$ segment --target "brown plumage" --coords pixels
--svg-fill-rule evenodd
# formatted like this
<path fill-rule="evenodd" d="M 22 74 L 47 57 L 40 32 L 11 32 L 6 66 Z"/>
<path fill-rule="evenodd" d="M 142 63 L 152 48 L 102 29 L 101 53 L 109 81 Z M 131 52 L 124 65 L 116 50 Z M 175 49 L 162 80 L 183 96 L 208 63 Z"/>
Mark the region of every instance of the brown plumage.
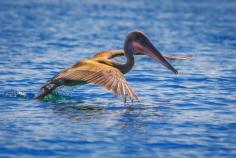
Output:
<path fill-rule="evenodd" d="M 80 61 L 68 68 L 62 71 L 52 79 L 48 81 L 48 83 L 42 87 L 40 92 L 37 97 L 39 99 L 43 99 L 46 95 L 50 94 L 53 90 L 62 85 L 71 85 L 91 83 L 97 84 L 102 86 L 109 90 L 113 91 L 114 95 L 121 95 L 125 102 L 128 95 L 131 100 L 138 99 L 137 94 L 133 91 L 131 87 L 127 82 L 124 76 L 125 73 L 129 72 L 132 68 L 134 64 L 134 55 L 143 55 L 145 54 L 157 60 L 165 66 L 172 71 L 177 74 L 178 72 L 165 60 L 168 59 L 172 60 L 181 59 L 187 59 L 187 56 L 172 56 L 168 55 L 163 57 L 159 51 L 154 47 L 148 39 L 142 32 L 138 31 L 133 31 L 128 35 L 124 44 L 124 50 L 120 50 L 104 51 L 98 53 L 89 59 Z M 124 56 L 127 58 L 127 62 L 124 64 L 112 61 L 111 59 L 120 56 Z"/>

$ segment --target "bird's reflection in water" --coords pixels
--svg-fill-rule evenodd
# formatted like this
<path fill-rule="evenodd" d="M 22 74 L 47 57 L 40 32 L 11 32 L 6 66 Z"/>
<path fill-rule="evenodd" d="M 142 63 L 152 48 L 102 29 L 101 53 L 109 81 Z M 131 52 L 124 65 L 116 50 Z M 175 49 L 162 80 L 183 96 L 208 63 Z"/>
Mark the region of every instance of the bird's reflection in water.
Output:
<path fill-rule="evenodd" d="M 85 120 L 89 121 L 96 117 L 99 113 L 103 113 L 104 109 L 104 108 L 93 104 L 89 104 L 84 102 L 85 101 L 69 102 L 68 101 L 65 103 L 57 103 L 52 105 L 52 109 L 54 113 L 67 117 L 70 121 L 75 122 L 81 123 L 82 122 Z"/>
<path fill-rule="evenodd" d="M 61 95 L 58 93 L 54 93 L 46 97 L 44 101 L 51 103 L 52 108 L 55 113 L 64 117 L 68 118 L 71 122 L 79 124 L 92 124 L 100 127 L 116 129 L 117 128 L 129 131 L 132 129 L 140 130 L 144 133 L 147 133 L 141 129 L 148 125 L 147 122 L 152 123 L 162 119 L 161 111 L 157 111 L 158 106 L 153 106 L 152 102 L 147 103 L 146 101 L 136 102 L 133 103 L 131 102 L 125 104 L 116 99 L 110 98 L 106 96 L 102 98 L 102 96 L 91 97 L 90 93 L 90 99 L 86 98 L 86 95 L 78 95 L 78 93 L 75 95 Z"/>
<path fill-rule="evenodd" d="M 55 113 L 64 117 L 68 118 L 71 122 L 76 123 L 81 125 L 84 124 L 91 124 L 97 128 L 98 127 L 102 129 L 118 129 L 122 130 L 129 131 L 133 129 L 140 130 L 141 133 L 146 133 L 144 129 L 147 124 L 145 122 L 150 121 L 148 117 L 155 117 L 157 122 L 162 116 L 155 110 L 153 110 L 151 106 L 140 103 L 132 103 L 124 105 L 123 103 L 118 102 L 112 103 L 112 99 L 103 101 L 94 100 L 90 101 L 86 100 L 80 100 L 79 102 L 77 97 L 77 102 L 68 102 L 68 100 L 63 103 L 54 103 L 52 108 Z M 153 111 L 153 114 L 149 113 Z"/>
<path fill-rule="evenodd" d="M 121 119 L 118 123 L 118 125 L 124 129 L 128 130 L 129 131 L 133 129 L 138 129 L 142 131 L 142 130 L 147 124 L 147 122 L 150 122 L 150 118 L 152 118 L 151 121 L 155 121 L 153 119 L 154 117 L 156 122 L 157 121 L 161 119 L 162 115 L 157 111 L 155 111 L 155 113 L 152 109 L 154 108 L 150 106 L 145 104 L 140 103 L 136 106 L 131 106 L 126 109 L 122 114 L 121 112 Z M 151 112 L 152 110 L 153 112 Z M 143 132 L 145 132 L 144 130 Z"/>

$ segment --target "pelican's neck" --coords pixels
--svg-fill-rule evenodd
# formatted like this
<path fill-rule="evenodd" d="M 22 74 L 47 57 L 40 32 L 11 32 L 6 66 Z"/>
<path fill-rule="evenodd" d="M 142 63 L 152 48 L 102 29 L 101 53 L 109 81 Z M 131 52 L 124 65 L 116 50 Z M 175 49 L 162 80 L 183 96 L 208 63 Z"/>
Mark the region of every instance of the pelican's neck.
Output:
<path fill-rule="evenodd" d="M 133 56 L 134 52 L 132 46 L 132 41 L 130 40 L 126 40 L 124 46 L 124 54 L 126 58 L 126 63 L 124 64 L 122 64 L 122 71 L 124 74 L 130 71 L 134 65 L 134 54 Z"/>
<path fill-rule="evenodd" d="M 134 56 L 132 55 L 133 56 L 129 55 L 125 55 L 126 57 L 126 63 L 124 64 L 122 64 L 122 71 L 124 74 L 130 71 L 134 65 Z"/>

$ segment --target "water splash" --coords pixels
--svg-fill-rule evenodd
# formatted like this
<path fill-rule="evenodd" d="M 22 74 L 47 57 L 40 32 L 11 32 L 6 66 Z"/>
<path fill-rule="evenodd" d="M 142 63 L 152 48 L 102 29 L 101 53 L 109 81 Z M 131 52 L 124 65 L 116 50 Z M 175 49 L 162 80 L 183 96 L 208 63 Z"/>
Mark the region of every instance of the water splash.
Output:
<path fill-rule="evenodd" d="M 0 98 L 15 98 L 30 99 L 34 99 L 36 95 L 36 94 L 29 92 L 24 91 L 10 90 L 6 90 L 1 92 L 0 93 Z"/>
<path fill-rule="evenodd" d="M 73 96 L 73 92 L 72 94 L 73 88 L 65 87 L 61 87 L 57 89 L 57 90 L 50 94 L 45 97 L 44 98 L 42 101 L 58 103 L 73 103 L 78 102 L 78 97 Z M 0 91 L 0 98 L 8 98 L 17 99 L 15 98 L 22 99 L 31 100 L 36 98 L 37 94 L 38 93 L 29 92 L 21 90 L 7 89 L 2 89 L 4 90 Z"/>

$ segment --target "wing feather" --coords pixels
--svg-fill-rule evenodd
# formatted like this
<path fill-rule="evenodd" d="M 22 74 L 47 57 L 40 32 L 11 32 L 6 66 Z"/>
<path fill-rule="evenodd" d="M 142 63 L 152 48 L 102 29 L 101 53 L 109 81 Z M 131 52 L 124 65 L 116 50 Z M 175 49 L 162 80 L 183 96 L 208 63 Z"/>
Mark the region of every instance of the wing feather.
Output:
<path fill-rule="evenodd" d="M 117 82 L 117 78 L 115 76 L 114 81 L 111 87 L 111 88 L 115 96 L 119 95 L 118 94 L 117 90 L 118 86 Z"/>
<path fill-rule="evenodd" d="M 111 90 L 111 87 L 114 81 L 114 78 L 110 77 L 109 81 L 104 85 L 108 90 Z"/>

